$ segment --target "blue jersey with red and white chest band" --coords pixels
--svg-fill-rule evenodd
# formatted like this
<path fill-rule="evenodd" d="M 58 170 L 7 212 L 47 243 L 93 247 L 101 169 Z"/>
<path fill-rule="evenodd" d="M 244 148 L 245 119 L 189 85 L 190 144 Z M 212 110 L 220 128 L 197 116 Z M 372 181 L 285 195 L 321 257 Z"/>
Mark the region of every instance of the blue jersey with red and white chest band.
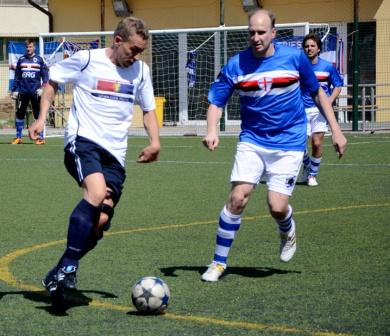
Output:
<path fill-rule="evenodd" d="M 251 47 L 232 57 L 222 69 L 217 79 L 211 86 L 208 97 L 210 103 L 223 108 L 234 91 L 238 93 L 240 101 L 241 119 L 241 126 L 240 141 L 247 142 L 270 149 L 304 151 L 306 146 L 306 116 L 302 99 L 301 86 L 310 92 L 316 93 L 320 87 L 307 56 L 300 49 L 275 44 L 275 51 L 272 56 L 261 58 L 254 57 Z"/>
<path fill-rule="evenodd" d="M 338 87 L 342 87 L 343 83 L 342 79 L 336 68 L 329 62 L 318 57 L 316 62 L 318 63 L 312 64 L 312 68 L 321 86 L 327 95 L 329 96 L 332 94 L 333 88 Z M 311 96 L 309 91 L 304 90 L 302 95 L 304 103 L 305 108 L 317 107 Z"/>
<path fill-rule="evenodd" d="M 35 54 L 31 55 L 25 54 L 19 58 L 17 64 L 15 72 L 15 78 L 13 87 L 11 91 L 17 91 L 23 94 L 35 94 L 37 90 L 41 88 L 48 80 L 48 69 L 44 61 L 41 56 Z"/>

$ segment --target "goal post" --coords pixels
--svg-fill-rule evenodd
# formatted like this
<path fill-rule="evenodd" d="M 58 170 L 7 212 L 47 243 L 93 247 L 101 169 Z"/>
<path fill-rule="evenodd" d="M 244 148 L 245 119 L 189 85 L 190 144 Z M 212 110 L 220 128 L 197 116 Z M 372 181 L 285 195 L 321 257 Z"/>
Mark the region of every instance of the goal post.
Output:
<path fill-rule="evenodd" d="M 231 56 L 248 47 L 248 26 L 222 27 L 178 29 L 151 30 L 149 43 L 148 47 L 142 55 L 142 59 L 149 65 L 157 103 L 157 112 L 161 127 L 161 134 L 192 134 L 201 135 L 205 133 L 206 127 L 206 114 L 208 105 L 207 96 L 210 85 L 215 79 L 221 68 Z M 42 33 L 39 38 L 41 56 L 45 58 L 49 66 L 80 49 L 103 47 L 111 46 L 113 38 L 113 31 L 105 32 L 88 32 Z M 274 43 L 280 43 L 300 48 L 304 36 L 311 31 L 317 33 L 324 40 L 329 32 L 329 24 L 311 24 L 307 22 L 300 23 L 277 24 L 277 35 Z M 234 94 L 225 108 L 223 123 L 225 133 L 238 133 L 240 129 L 240 116 L 238 95 Z M 60 109 L 54 109 L 55 118 L 59 116 L 66 122 L 66 114 L 72 100 L 72 85 L 65 85 L 59 93 Z M 133 124 L 130 131 L 139 134 L 143 134 L 142 113 L 137 106 L 134 111 Z"/>

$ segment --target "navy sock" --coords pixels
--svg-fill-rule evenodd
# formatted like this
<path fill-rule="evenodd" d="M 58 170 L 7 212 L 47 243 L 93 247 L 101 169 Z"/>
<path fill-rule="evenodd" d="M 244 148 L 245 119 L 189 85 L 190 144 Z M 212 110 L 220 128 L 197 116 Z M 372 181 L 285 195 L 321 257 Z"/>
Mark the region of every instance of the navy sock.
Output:
<path fill-rule="evenodd" d="M 67 247 L 64 254 L 58 264 L 59 267 L 68 266 L 74 266 L 78 267 L 78 262 L 85 253 L 84 252 L 89 240 L 90 233 L 94 223 L 100 214 L 100 208 L 94 206 L 85 200 L 83 198 L 75 208 L 70 216 L 67 240 Z"/>
<path fill-rule="evenodd" d="M 99 237 L 97 237 L 94 231 L 95 230 L 91 230 L 89 235 L 88 238 L 88 239 L 84 248 L 81 252 L 81 254 L 80 259 L 89 252 L 97 246 L 98 242 L 103 236 Z"/>

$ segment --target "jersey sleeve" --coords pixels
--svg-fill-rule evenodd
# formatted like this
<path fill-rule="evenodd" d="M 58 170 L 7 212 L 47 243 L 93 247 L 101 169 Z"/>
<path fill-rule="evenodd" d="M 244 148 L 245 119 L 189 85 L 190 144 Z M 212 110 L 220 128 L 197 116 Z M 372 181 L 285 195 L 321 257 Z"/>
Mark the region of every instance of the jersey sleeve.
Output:
<path fill-rule="evenodd" d="M 330 66 L 329 73 L 330 71 L 330 76 L 329 81 L 330 79 L 330 85 L 331 83 L 332 87 L 342 87 L 343 85 L 343 81 L 339 73 L 335 67 L 331 64 Z"/>
<path fill-rule="evenodd" d="M 49 78 L 48 68 L 44 60 L 41 57 L 41 73 L 42 85 L 46 84 L 48 82 Z"/>
<path fill-rule="evenodd" d="M 317 93 L 320 86 L 320 85 L 314 72 L 311 64 L 309 61 L 307 56 L 302 52 L 301 52 L 299 58 L 299 70 L 301 86 L 303 90 L 303 91 L 308 92 L 311 94 L 313 94 Z"/>
<path fill-rule="evenodd" d="M 49 79 L 60 84 L 69 83 L 76 83 L 79 77 L 80 71 L 88 64 L 89 60 L 89 50 L 80 50 L 68 58 L 64 59 L 50 67 L 49 75 Z"/>
<path fill-rule="evenodd" d="M 228 73 L 228 67 L 229 66 L 225 65 L 219 74 L 214 82 L 211 86 L 209 90 L 208 97 L 209 103 L 213 104 L 221 108 L 225 106 L 228 100 L 234 91 L 234 82 L 230 77 Z"/>
<path fill-rule="evenodd" d="M 143 62 L 140 62 L 140 66 L 141 78 L 140 82 L 135 99 L 135 100 L 140 106 L 143 112 L 147 112 L 153 110 L 157 107 L 155 105 L 154 92 L 148 65 Z"/>
<path fill-rule="evenodd" d="M 21 68 L 20 64 L 21 62 L 20 57 L 17 62 L 17 64 L 15 70 L 14 80 L 13 84 L 12 91 L 18 91 L 20 83 L 21 75 Z"/>

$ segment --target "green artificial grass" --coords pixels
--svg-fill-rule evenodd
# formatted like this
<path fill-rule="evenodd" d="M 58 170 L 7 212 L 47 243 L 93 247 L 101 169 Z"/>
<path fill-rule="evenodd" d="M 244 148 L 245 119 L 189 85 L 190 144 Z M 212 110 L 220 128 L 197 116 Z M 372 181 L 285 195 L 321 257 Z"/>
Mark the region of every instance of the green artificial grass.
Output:
<path fill-rule="evenodd" d="M 266 202 L 266 186 L 262 183 L 256 188 L 244 213 L 242 225 L 229 257 L 229 265 L 225 275 L 218 283 L 202 283 L 200 277 L 213 255 L 218 216 L 230 189 L 229 179 L 237 138 L 221 137 L 220 147 L 214 152 L 207 151 L 201 143 L 201 137 L 163 137 L 160 161 L 147 165 L 135 163 L 137 154 L 148 141 L 141 137 L 129 138 L 126 184 L 110 230 L 95 250 L 82 259 L 78 275 L 78 291 L 72 295 L 70 308 L 60 314 L 52 309 L 48 295 L 40 284 L 42 277 L 57 261 L 64 249 L 68 217 L 82 193 L 63 166 L 62 138 L 48 138 L 46 146 L 35 146 L 26 140 L 24 145 L 10 146 L 11 136 L 0 136 L 0 188 L 1 196 L 0 273 L 0 335 L 51 335 L 62 333 L 73 335 L 170 335 L 385 335 L 390 332 L 389 239 L 390 195 L 390 134 L 350 134 L 348 151 L 339 161 L 327 136 L 317 189 L 298 184 L 291 199 L 297 225 L 297 254 L 290 263 L 280 263 L 278 255 L 279 242 L 275 222 L 269 217 Z M 164 278 L 171 290 L 172 296 L 166 315 L 144 316 L 136 313 L 131 303 L 131 287 L 141 276 L 152 275 Z"/>

